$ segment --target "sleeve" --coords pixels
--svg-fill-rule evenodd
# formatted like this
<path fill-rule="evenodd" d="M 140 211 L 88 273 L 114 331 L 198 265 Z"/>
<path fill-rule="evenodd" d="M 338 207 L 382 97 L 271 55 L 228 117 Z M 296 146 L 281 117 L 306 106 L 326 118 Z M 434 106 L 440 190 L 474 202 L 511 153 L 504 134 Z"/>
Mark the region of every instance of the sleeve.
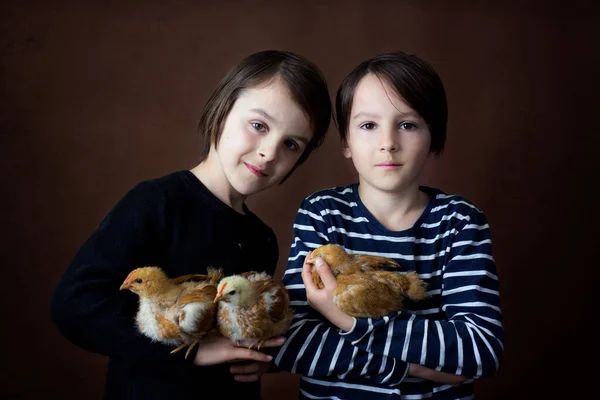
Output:
<path fill-rule="evenodd" d="M 293 227 L 294 240 L 289 253 L 288 265 L 283 278 L 283 282 L 290 293 L 291 305 L 294 309 L 294 317 L 291 326 L 286 335 L 287 340 L 275 358 L 275 364 L 282 370 L 309 377 L 322 377 L 335 376 L 340 379 L 367 378 L 377 383 L 395 386 L 402 382 L 408 370 L 408 364 L 385 356 L 375 355 L 353 345 L 342 337 L 334 326 L 308 305 L 306 294 L 301 274 L 304 259 L 308 251 L 328 242 L 328 237 L 321 232 L 327 232 L 326 224 L 317 211 L 311 210 L 311 203 L 305 199 L 298 211 Z"/>
<path fill-rule="evenodd" d="M 343 337 L 355 346 L 386 356 L 449 373 L 477 378 L 490 376 L 497 373 L 503 352 L 503 328 L 501 316 L 498 279 L 495 262 L 492 253 L 491 235 L 487 220 L 482 212 L 471 213 L 470 220 L 454 233 L 455 237 L 446 250 L 449 254 L 442 274 L 441 311 L 447 316 L 446 320 L 431 320 L 406 312 L 395 313 L 378 320 L 366 318 L 356 319 L 352 330 L 342 333 Z M 369 346 L 373 340 L 386 343 L 386 347 L 378 348 Z"/>
<path fill-rule="evenodd" d="M 120 291 L 119 287 L 131 270 L 146 265 L 155 265 L 160 258 L 158 251 L 161 247 L 166 199 L 161 190 L 150 182 L 144 182 L 135 186 L 113 207 L 90 237 L 81 247 L 60 279 L 53 293 L 51 303 L 51 318 L 62 335 L 76 345 L 89 351 L 112 357 L 144 359 L 148 358 L 182 362 L 184 356 L 171 355 L 168 347 L 152 341 L 138 332 L 134 319 L 137 311 L 139 297 L 128 291 Z"/>

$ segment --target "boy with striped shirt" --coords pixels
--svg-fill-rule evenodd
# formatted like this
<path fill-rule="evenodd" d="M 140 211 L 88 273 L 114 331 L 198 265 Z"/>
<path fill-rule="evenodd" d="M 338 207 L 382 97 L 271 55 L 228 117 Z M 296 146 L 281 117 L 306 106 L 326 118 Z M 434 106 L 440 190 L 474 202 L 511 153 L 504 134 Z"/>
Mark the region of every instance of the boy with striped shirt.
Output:
<path fill-rule="evenodd" d="M 336 113 L 344 157 L 352 159 L 359 176 L 359 183 L 319 191 L 307 197 L 300 206 L 294 225 L 294 238 L 283 280 L 290 292 L 295 318 L 275 362 L 281 369 L 302 375 L 299 397 L 309 399 L 474 399 L 474 378 L 491 376 L 498 371 L 503 351 L 503 335 L 497 274 L 492 252 L 490 229 L 485 214 L 465 198 L 420 185 L 419 180 L 428 158 L 443 151 L 446 134 L 447 108 L 445 92 L 441 80 L 429 64 L 415 56 L 397 52 L 380 55 L 360 64 L 345 78 L 337 92 Z M 319 258 L 316 266 L 326 287 L 319 290 L 310 279 L 310 267 L 303 262 L 310 251 L 325 243 L 341 244 L 348 252 L 390 257 L 399 262 L 405 271 L 415 271 L 427 284 L 429 298 L 418 302 L 405 301 L 405 309 L 379 319 L 353 318 L 344 313 L 333 303 L 332 295 L 336 282 L 327 265 Z"/>

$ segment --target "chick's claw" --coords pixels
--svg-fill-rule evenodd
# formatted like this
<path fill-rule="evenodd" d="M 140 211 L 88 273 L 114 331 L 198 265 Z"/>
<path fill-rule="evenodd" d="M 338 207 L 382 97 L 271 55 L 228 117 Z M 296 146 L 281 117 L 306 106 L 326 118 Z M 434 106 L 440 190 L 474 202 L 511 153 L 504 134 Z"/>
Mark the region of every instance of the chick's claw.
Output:
<path fill-rule="evenodd" d="M 172 354 L 176 353 L 188 346 L 187 344 L 183 344 L 179 346 L 178 347 L 171 351 L 171 355 Z"/>
<path fill-rule="evenodd" d="M 186 350 L 185 358 L 187 359 L 188 356 L 192 349 L 197 345 L 199 341 L 197 340 L 195 341 L 189 345 L 189 347 L 187 351 Z"/>

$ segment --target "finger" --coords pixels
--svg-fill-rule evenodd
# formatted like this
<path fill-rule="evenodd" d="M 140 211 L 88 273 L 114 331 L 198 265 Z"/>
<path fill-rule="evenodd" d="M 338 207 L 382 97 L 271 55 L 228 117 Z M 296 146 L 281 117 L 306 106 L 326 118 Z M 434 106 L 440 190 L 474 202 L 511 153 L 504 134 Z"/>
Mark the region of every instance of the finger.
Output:
<path fill-rule="evenodd" d="M 304 263 L 302 264 L 306 264 L 306 259 L 307 261 L 310 257 L 312 253 L 312 251 L 308 251 L 307 255 L 305 256 Z"/>
<path fill-rule="evenodd" d="M 234 365 L 230 367 L 230 372 L 233 374 L 254 374 L 259 372 L 261 367 L 261 363 L 248 363 L 250 364 Z"/>
<path fill-rule="evenodd" d="M 305 263 L 303 266 L 301 276 L 306 290 L 318 290 L 318 289 L 312 280 L 312 266 L 310 265 Z"/>
<path fill-rule="evenodd" d="M 328 288 L 337 286 L 337 282 L 330 268 L 327 264 L 323 259 L 319 257 L 315 261 L 316 268 L 325 288 Z"/>
<path fill-rule="evenodd" d="M 263 362 L 269 362 L 272 360 L 272 356 L 255 350 L 240 348 L 238 347 L 234 349 L 233 355 L 234 359 L 241 360 L 253 360 Z"/>
<path fill-rule="evenodd" d="M 283 345 L 285 343 L 286 339 L 285 337 L 276 337 L 267 340 L 260 346 L 261 348 L 266 347 L 279 347 Z"/>
<path fill-rule="evenodd" d="M 254 382 L 259 380 L 260 378 L 260 374 L 253 374 L 245 375 L 241 374 L 243 375 L 234 375 L 234 379 L 237 381 L 242 382 Z"/>

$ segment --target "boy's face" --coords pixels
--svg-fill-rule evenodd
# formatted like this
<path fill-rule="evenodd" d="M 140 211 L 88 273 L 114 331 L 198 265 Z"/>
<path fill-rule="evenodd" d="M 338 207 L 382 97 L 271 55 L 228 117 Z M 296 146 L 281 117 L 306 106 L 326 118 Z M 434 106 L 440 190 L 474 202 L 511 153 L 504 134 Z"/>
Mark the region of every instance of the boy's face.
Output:
<path fill-rule="evenodd" d="M 402 99 L 385 81 L 380 81 L 378 77 L 369 73 L 358 84 L 355 90 L 348 127 L 347 140 L 343 147 L 343 153 L 346 158 L 351 158 L 358 173 L 364 189 L 371 189 L 387 192 L 400 193 L 419 184 L 418 180 L 428 158 L 431 140 L 429 128 L 423 119 L 410 107 Z"/>
<path fill-rule="evenodd" d="M 227 117 L 218 145 L 215 151 L 222 170 L 230 187 L 235 193 L 245 196 L 253 194 L 279 183 L 295 164 L 306 148 L 312 136 L 311 124 L 308 118 L 288 93 L 287 86 L 277 78 L 269 82 L 243 91 L 236 101 Z"/>

